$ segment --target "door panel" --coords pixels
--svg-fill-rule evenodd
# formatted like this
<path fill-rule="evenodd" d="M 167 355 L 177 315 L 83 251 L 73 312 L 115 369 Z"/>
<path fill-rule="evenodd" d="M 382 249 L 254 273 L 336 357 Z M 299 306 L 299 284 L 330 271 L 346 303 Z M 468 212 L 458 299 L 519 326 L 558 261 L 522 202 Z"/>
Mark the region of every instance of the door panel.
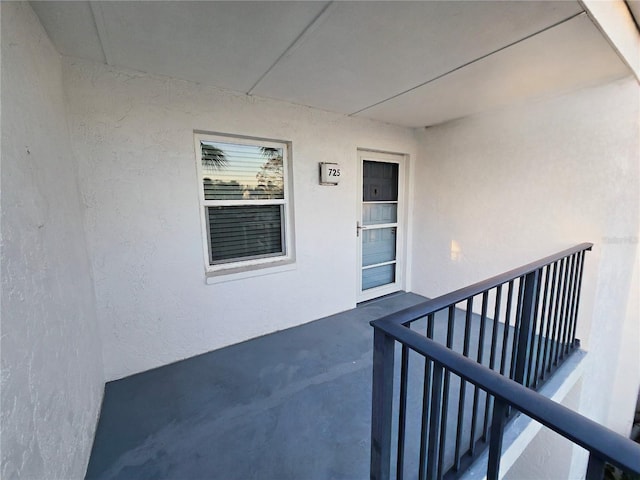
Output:
<path fill-rule="evenodd" d="M 362 206 L 362 224 L 366 226 L 369 225 L 393 223 L 397 223 L 397 203 L 388 203 L 364 203 Z"/>
<path fill-rule="evenodd" d="M 362 271 L 362 290 L 365 291 L 374 288 L 395 283 L 395 264 L 378 266 L 368 269 Z"/>
<path fill-rule="evenodd" d="M 368 160 L 364 160 L 363 165 L 363 202 L 376 201 L 397 201 L 398 197 L 398 164 L 394 163 L 379 162 Z"/>
<path fill-rule="evenodd" d="M 357 226 L 359 241 L 359 301 L 367 300 L 402 289 L 403 254 L 401 244 L 403 234 L 401 222 L 403 207 L 401 203 L 403 156 L 395 155 L 360 152 L 362 179 L 362 193 L 359 199 L 359 220 Z"/>
<path fill-rule="evenodd" d="M 396 227 L 388 227 L 386 228 L 372 229 L 364 230 L 362 234 L 362 263 L 363 267 L 384 263 L 396 260 Z"/>

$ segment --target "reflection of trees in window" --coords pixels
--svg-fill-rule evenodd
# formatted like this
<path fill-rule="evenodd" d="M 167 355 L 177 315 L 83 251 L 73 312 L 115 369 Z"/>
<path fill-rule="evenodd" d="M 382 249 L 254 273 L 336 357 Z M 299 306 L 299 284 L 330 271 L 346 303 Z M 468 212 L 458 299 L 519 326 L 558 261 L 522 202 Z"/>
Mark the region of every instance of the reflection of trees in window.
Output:
<path fill-rule="evenodd" d="M 240 200 L 246 197 L 248 194 L 249 188 L 233 180 L 225 182 L 217 179 L 212 180 L 206 176 L 203 181 L 205 200 Z"/>
<path fill-rule="evenodd" d="M 262 193 L 262 198 L 283 198 L 284 190 L 284 183 L 282 150 L 277 148 L 267 147 L 260 147 L 262 155 L 268 159 L 262 166 L 256 176 L 258 185 L 256 190 Z"/>
<path fill-rule="evenodd" d="M 201 198 L 209 253 L 208 271 L 227 268 L 237 263 L 260 259 L 260 264 L 269 262 L 268 257 L 279 258 L 287 255 L 285 224 L 288 222 L 284 164 L 287 148 L 286 144 L 255 141 L 244 142 L 240 139 L 221 139 L 195 134 L 200 146 L 199 158 L 200 184 L 203 189 Z"/>
<path fill-rule="evenodd" d="M 208 167 L 212 169 L 221 169 L 227 165 L 228 161 L 224 153 L 221 149 L 209 144 L 203 143 L 201 141 L 202 157 L 201 155 L 203 167 Z"/>
<path fill-rule="evenodd" d="M 208 143 L 201 142 L 202 153 L 201 158 L 202 165 L 207 176 L 203 178 L 203 184 L 205 200 L 284 199 L 284 178 L 282 148 L 252 146 L 253 152 L 246 152 L 247 157 Z M 215 177 L 228 177 L 237 175 L 237 179 L 228 179 L 224 180 Z M 255 183 L 250 180 L 255 171 Z M 258 163 L 260 157 L 265 160 L 263 164 Z"/>

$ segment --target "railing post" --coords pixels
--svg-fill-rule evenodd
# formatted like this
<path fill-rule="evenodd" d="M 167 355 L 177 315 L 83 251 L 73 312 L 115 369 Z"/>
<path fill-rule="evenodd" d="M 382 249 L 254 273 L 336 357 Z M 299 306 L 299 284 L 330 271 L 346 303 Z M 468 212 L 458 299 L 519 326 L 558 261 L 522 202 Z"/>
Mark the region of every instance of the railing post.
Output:
<path fill-rule="evenodd" d="M 370 476 L 371 480 L 389 480 L 390 476 L 391 444 L 393 392 L 394 348 L 395 340 L 382 331 L 374 326 L 373 378 L 372 389 L 371 463 Z"/>
<path fill-rule="evenodd" d="M 503 435 L 506 418 L 507 406 L 506 402 L 498 398 L 495 398 L 489 439 L 490 440 L 487 473 L 487 480 L 498 480 L 503 440 Z"/>
<path fill-rule="evenodd" d="M 441 427 L 441 422 L 448 420 L 442 418 L 442 402 L 444 370 L 443 366 L 434 362 L 433 381 L 433 385 L 431 399 L 431 417 L 429 431 L 429 442 L 427 460 L 426 480 L 432 480 L 437 478 L 438 466 L 439 448 L 445 448 L 439 445 L 439 435 Z"/>
<path fill-rule="evenodd" d="M 520 327 L 518 334 L 514 380 L 519 383 L 525 385 L 526 381 L 526 367 L 528 363 L 529 349 L 532 336 L 532 328 L 534 324 L 533 318 L 538 297 L 538 279 L 541 271 L 538 269 L 525 275 L 524 280 L 524 288 L 522 304 Z"/>
<path fill-rule="evenodd" d="M 591 451 L 589 458 L 585 480 L 603 480 L 604 476 L 605 468 L 605 463 L 602 459 L 592 452 Z"/>

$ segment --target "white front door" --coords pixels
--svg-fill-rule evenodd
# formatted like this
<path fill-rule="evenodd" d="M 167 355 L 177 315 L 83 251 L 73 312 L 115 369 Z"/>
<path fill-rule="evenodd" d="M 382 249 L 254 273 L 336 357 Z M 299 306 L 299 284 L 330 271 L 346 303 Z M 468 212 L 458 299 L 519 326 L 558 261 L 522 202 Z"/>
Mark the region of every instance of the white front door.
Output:
<path fill-rule="evenodd" d="M 359 249 L 359 301 L 364 301 L 404 289 L 404 228 L 403 222 L 404 214 L 403 195 L 404 165 L 404 156 L 362 151 L 359 152 L 361 187 L 359 191 L 359 219 L 356 227 Z"/>

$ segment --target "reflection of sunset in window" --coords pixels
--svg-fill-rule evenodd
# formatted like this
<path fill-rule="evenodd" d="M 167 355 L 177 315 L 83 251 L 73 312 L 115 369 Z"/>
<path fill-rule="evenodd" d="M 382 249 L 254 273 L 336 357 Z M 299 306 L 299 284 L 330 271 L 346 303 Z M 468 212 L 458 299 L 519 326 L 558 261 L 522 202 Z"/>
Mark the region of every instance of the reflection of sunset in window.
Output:
<path fill-rule="evenodd" d="M 198 159 L 200 183 L 202 190 L 201 200 L 203 228 L 206 250 L 207 270 L 211 271 L 239 267 L 255 267 L 279 260 L 290 260 L 290 234 L 286 180 L 286 144 L 260 140 L 240 139 L 235 143 L 203 134 L 196 134 L 196 147 L 200 154 Z"/>
<path fill-rule="evenodd" d="M 253 145 L 246 145 L 217 142 L 202 141 L 202 171 L 205 176 L 204 181 L 206 199 L 210 200 L 223 199 L 254 199 L 283 198 L 284 181 L 283 162 L 283 150 L 279 148 Z"/>

